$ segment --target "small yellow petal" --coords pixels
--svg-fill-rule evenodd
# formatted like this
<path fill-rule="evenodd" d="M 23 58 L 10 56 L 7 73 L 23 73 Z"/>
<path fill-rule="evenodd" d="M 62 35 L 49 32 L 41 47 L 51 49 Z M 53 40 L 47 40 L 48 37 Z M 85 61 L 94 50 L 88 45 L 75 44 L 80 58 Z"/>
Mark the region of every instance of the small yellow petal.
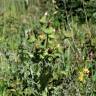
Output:
<path fill-rule="evenodd" d="M 89 72 L 88 68 L 84 68 L 83 71 L 84 73 L 88 74 Z"/>
<path fill-rule="evenodd" d="M 85 80 L 84 79 L 84 75 L 83 72 L 80 72 L 79 74 L 79 78 L 77 78 L 81 81 Z"/>

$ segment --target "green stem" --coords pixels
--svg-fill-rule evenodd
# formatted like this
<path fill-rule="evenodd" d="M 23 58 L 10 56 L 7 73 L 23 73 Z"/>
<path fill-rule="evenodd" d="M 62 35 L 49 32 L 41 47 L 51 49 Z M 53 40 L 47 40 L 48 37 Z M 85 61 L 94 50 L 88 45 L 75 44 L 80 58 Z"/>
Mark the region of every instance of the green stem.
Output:
<path fill-rule="evenodd" d="M 48 39 L 49 37 L 47 33 L 46 45 L 46 49 L 48 46 Z"/>

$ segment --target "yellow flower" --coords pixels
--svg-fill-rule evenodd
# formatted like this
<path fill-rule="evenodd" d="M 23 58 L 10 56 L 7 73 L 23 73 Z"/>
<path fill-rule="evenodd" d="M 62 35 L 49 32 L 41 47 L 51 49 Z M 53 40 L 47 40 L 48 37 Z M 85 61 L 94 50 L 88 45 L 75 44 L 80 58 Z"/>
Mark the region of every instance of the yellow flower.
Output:
<path fill-rule="evenodd" d="M 35 44 L 35 48 L 38 49 L 40 45 L 39 44 Z"/>
<path fill-rule="evenodd" d="M 79 81 L 84 82 L 84 77 L 85 75 L 90 73 L 91 72 L 87 69 L 89 68 L 84 67 L 86 68 L 81 69 L 83 70 L 79 72 L 79 79 L 78 77 Z"/>
<path fill-rule="evenodd" d="M 79 73 L 79 78 L 78 79 L 83 82 L 84 78 L 84 73 L 82 72 Z"/>
<path fill-rule="evenodd" d="M 89 72 L 88 68 L 85 67 L 83 70 L 83 71 L 85 74 L 89 74 L 90 70 Z"/>
<path fill-rule="evenodd" d="M 42 33 L 39 35 L 39 39 L 44 40 L 46 37 L 44 33 Z"/>

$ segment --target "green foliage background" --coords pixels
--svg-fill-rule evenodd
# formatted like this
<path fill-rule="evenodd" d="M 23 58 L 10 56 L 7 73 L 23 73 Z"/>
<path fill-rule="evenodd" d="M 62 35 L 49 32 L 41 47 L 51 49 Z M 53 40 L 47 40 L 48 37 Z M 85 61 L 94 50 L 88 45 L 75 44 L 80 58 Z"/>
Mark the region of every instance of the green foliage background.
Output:
<path fill-rule="evenodd" d="M 96 21 L 96 0 L 0 0 L 0 96 L 96 96 L 96 29 L 95 25 Z"/>

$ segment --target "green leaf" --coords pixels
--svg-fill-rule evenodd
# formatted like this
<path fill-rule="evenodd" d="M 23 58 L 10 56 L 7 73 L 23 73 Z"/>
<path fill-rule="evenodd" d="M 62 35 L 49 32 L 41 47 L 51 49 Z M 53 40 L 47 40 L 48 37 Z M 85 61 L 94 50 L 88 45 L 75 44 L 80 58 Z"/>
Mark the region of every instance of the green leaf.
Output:
<path fill-rule="evenodd" d="M 46 23 L 46 16 L 44 15 L 40 20 L 41 23 Z"/>
<path fill-rule="evenodd" d="M 96 12 L 94 13 L 93 14 L 94 19 L 96 19 Z"/>
<path fill-rule="evenodd" d="M 47 96 L 47 93 L 48 91 L 46 87 L 45 89 L 42 93 L 42 96 Z"/>
<path fill-rule="evenodd" d="M 54 32 L 54 28 L 50 27 L 48 28 L 43 28 L 42 30 L 47 34 L 52 34 Z"/>
<path fill-rule="evenodd" d="M 54 39 L 55 38 L 54 34 L 50 34 L 49 37 L 49 38 Z"/>
<path fill-rule="evenodd" d="M 96 71 L 95 73 L 92 77 L 93 81 L 96 81 Z"/>
<path fill-rule="evenodd" d="M 64 42 L 64 46 L 68 47 L 72 46 L 70 44 L 70 41 L 67 39 L 65 39 Z"/>
<path fill-rule="evenodd" d="M 71 38 L 69 37 L 73 37 L 73 32 L 65 32 L 64 34 L 65 36 Z"/>
<path fill-rule="evenodd" d="M 61 26 L 60 25 L 60 22 L 57 20 L 54 21 L 54 26 L 57 27 Z"/>
<path fill-rule="evenodd" d="M 92 38 L 91 41 L 93 46 L 96 45 L 96 38 Z"/>
<path fill-rule="evenodd" d="M 33 43 L 36 39 L 35 36 L 31 36 L 29 40 L 28 41 L 29 43 Z"/>
<path fill-rule="evenodd" d="M 4 40 L 4 36 L 2 37 L 0 37 L 0 42 L 3 42 Z"/>

